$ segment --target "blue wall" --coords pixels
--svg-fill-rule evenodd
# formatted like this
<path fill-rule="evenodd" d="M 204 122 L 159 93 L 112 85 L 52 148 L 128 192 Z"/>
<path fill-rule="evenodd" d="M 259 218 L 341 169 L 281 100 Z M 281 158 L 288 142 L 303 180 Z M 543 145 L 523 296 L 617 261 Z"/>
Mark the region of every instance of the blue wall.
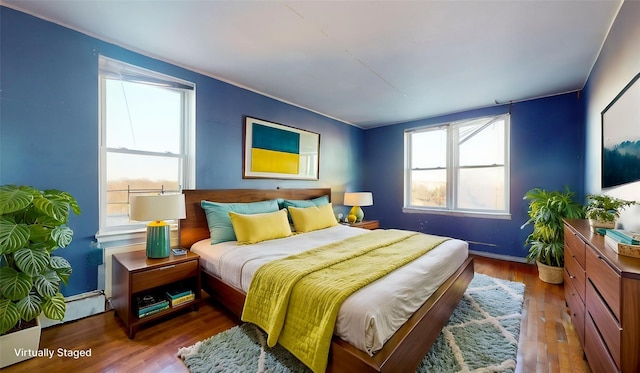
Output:
<path fill-rule="evenodd" d="M 601 113 L 604 109 L 632 79 L 636 74 L 640 73 L 640 49 L 639 45 L 640 35 L 640 2 L 634 1 L 625 1 L 622 6 L 590 75 L 584 90 L 584 94 L 586 110 L 586 154 L 584 167 L 585 173 L 585 192 L 590 193 L 605 193 L 621 199 L 640 201 L 640 181 L 634 182 L 604 190 L 601 189 L 601 150 L 602 132 Z M 618 223 L 621 228 L 633 231 L 640 231 L 640 203 L 626 209 L 622 212 Z M 640 137 L 640 123 L 637 130 Z"/>
<path fill-rule="evenodd" d="M 583 201 L 585 190 L 594 192 L 599 179 L 595 160 L 599 159 L 599 111 L 638 70 L 636 39 L 638 26 L 633 16 L 618 17 L 588 84 L 586 91 L 589 101 L 580 99 L 575 93 L 478 110 L 371 129 L 366 131 L 181 68 L 133 52 L 5 7 L 0 7 L 0 184 L 27 184 L 42 188 L 57 188 L 73 193 L 83 209 L 83 214 L 69 222 L 75 233 L 73 245 L 58 252 L 71 262 L 75 271 L 64 293 L 68 296 L 97 288 L 97 268 L 88 262 L 87 249 L 98 229 L 98 55 L 103 55 L 194 82 L 197 88 L 197 151 L 196 170 L 197 188 L 332 187 L 334 203 L 341 203 L 343 190 L 372 190 L 375 205 L 364 208 L 367 218 L 380 220 L 383 227 L 409 229 L 456 237 L 472 241 L 470 249 L 523 258 L 527 254 L 523 242 L 530 229 L 520 230 L 520 225 L 526 221 L 527 204 L 521 197 L 530 188 L 560 189 L 567 185 Z M 504 113 L 511 110 L 511 220 L 506 220 L 403 213 L 404 129 L 485 115 Z M 242 119 L 244 114 L 321 133 L 321 164 L 320 181 L 242 180 Z M 638 14 L 639 5 L 624 3 L 625 13 Z"/>
<path fill-rule="evenodd" d="M 401 228 L 454 237 L 470 241 L 470 249 L 508 256 L 525 257 L 528 250 L 522 245 L 532 227 L 521 231 L 520 227 L 527 219 L 527 203 L 521 199 L 526 192 L 535 187 L 550 189 L 563 189 L 565 185 L 575 192 L 577 201 L 582 201 L 584 197 L 583 187 L 584 105 L 576 93 L 563 95 L 513 104 L 511 108 L 511 179 L 510 196 L 511 220 L 448 216 L 431 214 L 403 213 L 404 130 L 408 128 L 438 124 L 443 122 L 509 112 L 508 105 L 472 111 L 367 130 L 365 136 L 364 158 L 366 162 L 364 182 L 365 188 L 372 191 L 374 196 L 374 206 L 367 207 L 365 212 L 368 218 L 379 219 L 383 228 Z"/>
<path fill-rule="evenodd" d="M 333 202 L 342 203 L 341 193 L 347 190 L 358 190 L 362 187 L 358 167 L 361 163 L 363 134 L 362 130 L 311 112 L 133 52 L 5 7 L 0 8 L 0 184 L 29 184 L 41 189 L 55 188 L 67 191 L 76 197 L 83 211 L 81 216 L 71 218 L 70 225 L 74 232 L 74 240 L 70 246 L 55 253 L 68 259 L 74 268 L 69 286 L 62 290 L 66 296 L 97 289 L 97 267 L 89 263 L 88 248 L 98 228 L 98 56 L 102 55 L 193 82 L 197 88 L 196 109 L 196 188 L 211 188 L 333 187 Z M 242 180 L 242 128 L 244 114 L 320 133 L 320 181 Z"/>

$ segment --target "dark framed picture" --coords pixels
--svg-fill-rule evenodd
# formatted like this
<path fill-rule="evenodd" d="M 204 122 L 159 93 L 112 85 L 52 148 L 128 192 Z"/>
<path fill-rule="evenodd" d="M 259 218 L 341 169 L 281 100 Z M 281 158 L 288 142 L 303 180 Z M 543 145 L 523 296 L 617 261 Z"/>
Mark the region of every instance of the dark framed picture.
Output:
<path fill-rule="evenodd" d="M 245 134 L 243 172 L 243 178 L 263 178 L 315 180 L 319 180 L 319 160 L 320 138 L 319 134 L 251 117 L 245 117 Z"/>
<path fill-rule="evenodd" d="M 602 188 L 608 188 L 640 180 L 640 90 L 640 73 L 635 76 L 601 113 L 602 127 Z"/>

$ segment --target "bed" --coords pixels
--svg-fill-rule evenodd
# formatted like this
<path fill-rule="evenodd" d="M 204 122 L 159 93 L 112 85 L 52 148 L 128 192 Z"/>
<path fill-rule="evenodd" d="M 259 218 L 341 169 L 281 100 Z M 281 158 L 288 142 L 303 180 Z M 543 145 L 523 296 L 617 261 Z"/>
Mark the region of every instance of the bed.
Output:
<path fill-rule="evenodd" d="M 383 346 L 372 355 L 334 335 L 331 345 L 327 371 L 340 372 L 398 372 L 415 370 L 457 305 L 473 276 L 473 260 L 465 255 L 460 265 L 452 269 L 452 273 L 418 309 L 414 314 L 387 339 Z M 250 189 L 218 190 L 185 190 L 187 218 L 180 221 L 180 246 L 189 248 L 208 238 L 210 234 L 205 213 L 201 206 L 201 200 L 215 201 L 225 203 L 262 201 L 279 198 L 294 200 L 309 200 L 324 196 L 331 196 L 331 188 L 314 188 L 312 189 L 276 189 L 272 190 Z M 246 296 L 245 290 L 238 284 L 231 285 L 232 281 L 223 281 L 214 268 L 206 268 L 206 263 L 202 269 L 202 281 L 204 290 L 240 318 Z"/>

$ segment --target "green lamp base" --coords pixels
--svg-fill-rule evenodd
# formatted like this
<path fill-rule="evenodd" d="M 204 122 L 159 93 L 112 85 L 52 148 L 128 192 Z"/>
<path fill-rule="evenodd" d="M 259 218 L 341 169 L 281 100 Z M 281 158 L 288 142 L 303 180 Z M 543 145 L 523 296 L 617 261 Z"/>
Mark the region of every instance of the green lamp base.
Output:
<path fill-rule="evenodd" d="M 147 258 L 166 258 L 170 256 L 170 226 L 166 223 L 162 221 L 156 221 L 147 225 L 147 231 L 146 254 Z"/>

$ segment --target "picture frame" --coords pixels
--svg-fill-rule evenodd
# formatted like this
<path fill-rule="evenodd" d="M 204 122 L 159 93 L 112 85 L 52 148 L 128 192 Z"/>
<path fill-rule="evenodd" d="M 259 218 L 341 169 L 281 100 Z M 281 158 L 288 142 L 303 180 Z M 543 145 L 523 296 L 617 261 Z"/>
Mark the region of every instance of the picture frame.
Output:
<path fill-rule="evenodd" d="M 243 178 L 247 179 L 252 178 L 319 180 L 320 148 L 320 134 L 252 117 L 245 116 L 244 131 Z"/>
<path fill-rule="evenodd" d="M 601 185 L 603 189 L 629 183 L 640 180 L 640 82 L 639 84 L 640 74 L 639 72 L 606 107 L 601 113 L 602 129 L 602 146 Z"/>

